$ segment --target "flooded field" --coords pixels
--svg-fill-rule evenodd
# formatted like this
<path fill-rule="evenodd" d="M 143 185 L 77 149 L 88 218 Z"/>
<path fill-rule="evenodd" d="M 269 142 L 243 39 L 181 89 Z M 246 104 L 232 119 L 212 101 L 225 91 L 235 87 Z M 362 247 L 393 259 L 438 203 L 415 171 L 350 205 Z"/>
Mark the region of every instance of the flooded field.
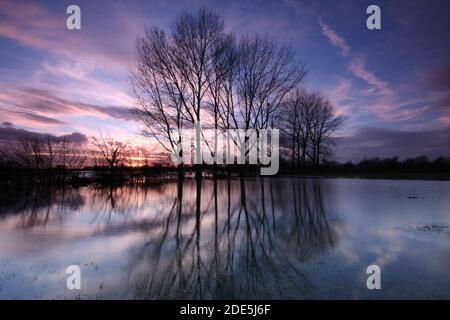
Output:
<path fill-rule="evenodd" d="M 376 299 L 399 298 L 450 298 L 450 181 L 383 180 L 280 177 L 214 180 L 205 178 L 201 181 L 186 179 L 183 183 L 171 182 L 119 187 L 64 187 L 31 186 L 3 191 L 0 197 L 0 299 L 100 299 L 113 298 L 136 299 L 310 299 L 329 298 Z M 381 268 L 381 290 L 368 290 L 366 268 L 374 263 Z M 81 272 L 81 290 L 68 290 L 66 268 L 71 265 L 79 265 Z"/>

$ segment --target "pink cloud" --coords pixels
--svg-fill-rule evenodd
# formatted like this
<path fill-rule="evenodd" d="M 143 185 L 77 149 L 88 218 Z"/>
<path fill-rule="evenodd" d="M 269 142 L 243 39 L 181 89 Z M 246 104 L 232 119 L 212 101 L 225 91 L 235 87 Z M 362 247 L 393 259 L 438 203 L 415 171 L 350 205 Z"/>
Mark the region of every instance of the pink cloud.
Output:
<path fill-rule="evenodd" d="M 383 95 L 390 95 L 393 93 L 389 86 L 388 82 L 380 79 L 373 73 L 367 70 L 366 65 L 365 58 L 361 56 L 353 58 L 349 64 L 349 68 L 355 76 L 365 81 L 370 85 L 370 89 L 368 91 L 369 94 L 376 93 Z"/>
<path fill-rule="evenodd" d="M 103 106 L 78 102 L 69 100 L 59 97 L 55 93 L 35 88 L 25 88 L 18 91 L 9 92 L 5 92 L 0 95 L 0 108 L 4 115 L 9 115 L 15 123 L 20 118 L 47 125 L 52 124 L 62 124 L 61 117 L 66 117 L 71 115 L 78 116 L 83 116 L 88 115 L 100 118 L 112 118 L 124 120 L 134 120 L 128 108 L 113 106 Z"/>
<path fill-rule="evenodd" d="M 66 59 L 53 60 L 44 62 L 41 67 L 35 73 L 32 80 L 33 84 L 40 87 L 44 84 L 47 89 L 60 94 L 71 99 L 83 99 L 81 100 L 100 104 L 124 106 L 130 106 L 134 104 L 134 100 L 127 92 L 127 86 L 128 74 L 126 70 L 118 74 L 121 80 L 117 82 L 110 82 L 108 78 L 102 79 L 95 75 L 97 69 L 94 63 L 85 62 L 66 58 Z M 54 84 L 54 79 L 59 79 L 63 81 Z M 112 75 L 115 76 L 115 73 L 107 73 Z"/>
<path fill-rule="evenodd" d="M 442 115 L 441 117 L 437 119 L 436 123 L 436 127 L 450 127 L 450 115 Z"/>
<path fill-rule="evenodd" d="M 351 56 L 351 60 L 349 64 L 349 70 L 357 77 L 367 82 L 370 86 L 370 87 L 366 94 L 371 94 L 375 93 L 383 95 L 390 95 L 393 93 L 389 86 L 388 82 L 380 79 L 373 73 L 368 70 L 366 66 L 366 58 L 362 55 L 351 55 L 351 48 L 347 43 L 348 42 L 322 20 L 322 18 L 319 18 L 319 24 L 325 37 L 329 40 L 330 44 L 334 46 L 339 48 L 343 57 L 349 57 Z"/>
<path fill-rule="evenodd" d="M 328 39 L 330 43 L 334 46 L 339 48 L 343 57 L 350 55 L 351 49 L 349 45 L 348 46 L 345 39 L 340 36 L 323 21 L 322 18 L 319 18 L 319 24 L 321 28 L 322 32 Z"/>
<path fill-rule="evenodd" d="M 108 70 L 124 71 L 128 68 L 129 62 L 133 59 L 132 52 L 134 39 L 142 29 L 144 19 L 135 12 L 127 12 L 113 9 L 112 15 L 120 24 L 109 25 L 105 28 L 85 30 L 73 31 L 67 29 L 65 25 L 65 12 L 53 12 L 35 3 L 4 0 L 0 8 L 0 36 L 16 41 L 23 45 L 47 51 L 51 54 L 66 57 L 75 57 L 84 62 L 92 62 L 99 66 Z"/>

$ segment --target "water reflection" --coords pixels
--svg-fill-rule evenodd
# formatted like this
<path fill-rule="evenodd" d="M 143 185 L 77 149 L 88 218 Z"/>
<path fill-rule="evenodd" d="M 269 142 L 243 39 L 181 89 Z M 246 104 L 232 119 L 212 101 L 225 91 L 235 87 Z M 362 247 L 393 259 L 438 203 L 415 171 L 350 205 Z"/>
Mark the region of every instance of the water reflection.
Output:
<path fill-rule="evenodd" d="M 66 214 L 72 211 L 77 210 L 85 204 L 85 198 L 80 194 L 79 190 L 66 186 L 36 185 L 30 184 L 26 184 L 3 189 L 0 191 L 0 218 L 4 218 L 17 215 L 18 221 L 17 228 L 30 228 L 41 225 L 46 225 L 52 220 L 63 220 Z"/>
<path fill-rule="evenodd" d="M 373 261 L 397 268 L 396 260 L 412 246 L 422 247 L 405 239 L 405 233 L 392 229 L 401 222 L 419 221 L 403 215 L 402 220 L 389 216 L 390 208 L 378 210 L 380 216 L 368 215 L 364 211 L 377 210 L 379 193 L 386 191 L 382 183 L 361 180 L 278 178 L 232 178 L 219 180 L 203 178 L 146 185 L 94 186 L 77 188 L 29 185 L 1 190 L 0 195 L 0 270 L 0 298 L 126 298 L 151 299 L 230 299 L 346 297 L 351 298 L 365 297 L 363 268 Z M 64 268 L 73 263 L 83 265 L 85 281 L 81 292 L 76 293 L 66 290 Z M 448 259 L 449 255 L 441 254 L 439 250 L 450 246 L 440 235 L 433 243 L 441 259 Z M 402 214 L 409 205 L 403 198 L 389 201 Z M 400 195 L 391 182 L 384 198 Z M 435 213 L 439 219 L 445 205 L 438 199 Z M 432 273 L 424 273 L 432 287 L 435 280 Z M 403 296 L 397 287 L 388 292 L 394 296 Z M 445 273 L 445 268 L 438 267 L 432 272 Z M 359 243 L 368 243 L 365 248 L 359 247 Z M 449 280 L 440 283 L 445 289 Z M 397 280 L 397 274 L 386 276 Z M 449 190 L 445 183 L 443 194 Z"/>
<path fill-rule="evenodd" d="M 291 185 L 292 193 L 285 193 L 285 189 L 280 187 L 283 181 L 265 179 L 253 180 L 238 179 L 222 181 L 210 180 L 196 181 L 194 187 L 191 182 L 177 185 L 177 195 L 170 206 L 160 216 L 163 221 L 160 228 L 147 232 L 143 243 L 132 250 L 130 266 L 130 276 L 137 285 L 136 296 L 155 299 L 164 298 L 186 298 L 193 299 L 216 298 L 247 298 L 302 297 L 307 293 L 309 285 L 298 261 L 304 260 L 334 245 L 337 237 L 326 218 L 318 182 L 309 186 L 302 182 L 293 180 Z M 275 198 L 282 200 L 276 206 Z M 296 204 L 293 211 L 290 202 Z"/>

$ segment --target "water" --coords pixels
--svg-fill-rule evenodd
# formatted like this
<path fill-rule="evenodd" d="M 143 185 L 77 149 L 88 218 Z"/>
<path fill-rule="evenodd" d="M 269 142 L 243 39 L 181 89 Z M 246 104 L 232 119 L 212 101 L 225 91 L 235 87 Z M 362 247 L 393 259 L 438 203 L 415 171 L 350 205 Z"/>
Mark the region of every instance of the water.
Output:
<path fill-rule="evenodd" d="M 261 298 L 276 299 L 362 298 L 369 299 L 408 298 L 450 298 L 450 181 L 381 180 L 304 178 L 238 179 L 213 181 L 204 177 L 200 187 L 193 178 L 186 180 L 182 186 L 172 182 L 144 186 L 63 188 L 39 186 L 4 190 L 0 196 L 0 299 L 91 299 L 114 298 L 139 299 L 204 299 L 257 299 Z M 375 263 L 381 267 L 381 290 L 368 290 L 366 286 L 366 267 Z M 81 267 L 81 290 L 69 290 L 66 286 L 66 268 L 74 263 Z"/>

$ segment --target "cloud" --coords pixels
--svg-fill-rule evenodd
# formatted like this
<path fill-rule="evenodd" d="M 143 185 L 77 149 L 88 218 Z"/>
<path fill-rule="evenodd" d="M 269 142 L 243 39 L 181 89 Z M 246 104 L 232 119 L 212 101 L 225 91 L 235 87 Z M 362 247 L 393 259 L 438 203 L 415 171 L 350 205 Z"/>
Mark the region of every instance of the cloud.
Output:
<path fill-rule="evenodd" d="M 330 43 L 334 46 L 339 48 L 343 57 L 350 55 L 351 49 L 349 45 L 348 46 L 345 39 L 340 36 L 323 21 L 322 18 L 319 18 L 319 24 L 321 28 L 322 32 L 328 39 Z"/>
<path fill-rule="evenodd" d="M 118 4 L 107 7 L 108 13 L 114 17 L 106 21 L 102 20 L 102 28 L 95 29 L 91 27 L 87 33 L 82 30 L 78 32 L 71 32 L 65 28 L 65 10 L 57 12 L 43 5 L 33 2 L 24 2 L 8 0 L 3 0 L 0 9 L 0 36 L 13 40 L 23 45 L 37 49 L 44 50 L 50 53 L 65 56 L 76 56 L 85 61 L 92 61 L 106 69 L 112 69 L 121 70 L 126 69 L 131 53 L 132 43 L 135 37 L 130 37 L 131 32 L 136 35 L 143 19 L 137 16 L 135 12 L 127 12 L 126 8 Z M 124 43 L 131 44 L 124 47 Z M 113 23 L 120 20 L 120 23 Z"/>
<path fill-rule="evenodd" d="M 69 142 L 75 143 L 78 144 L 82 144 L 88 141 L 88 140 L 87 136 L 81 133 L 77 132 L 73 132 L 73 133 L 66 135 L 59 136 L 56 138 L 60 140 L 64 139 Z"/>
<path fill-rule="evenodd" d="M 340 49 L 341 55 L 344 57 L 350 57 L 349 69 L 353 74 L 355 76 L 367 82 L 370 86 L 369 90 L 364 93 L 368 94 L 372 94 L 376 93 L 382 95 L 390 95 L 393 93 L 389 86 L 388 82 L 380 79 L 373 73 L 368 70 L 366 66 L 366 60 L 364 56 L 360 54 L 360 55 L 351 54 L 351 47 L 348 45 L 346 40 L 342 37 L 322 20 L 322 18 L 319 18 L 319 24 L 323 33 L 325 37 L 329 40 L 330 44 Z"/>
<path fill-rule="evenodd" d="M 368 123 L 381 127 L 387 123 L 390 125 L 397 124 L 399 129 L 406 130 L 434 130 L 448 127 L 448 108 L 450 104 L 450 67 L 440 68 L 421 78 L 425 78 L 424 82 L 417 84 L 412 76 L 407 83 L 402 83 L 392 87 L 388 81 L 381 78 L 369 68 L 370 62 L 365 54 L 354 52 L 345 39 L 319 18 L 319 23 L 324 35 L 333 46 L 338 47 L 342 55 L 347 61 L 347 68 L 355 78 L 363 81 L 363 87 L 357 87 L 358 82 L 354 81 L 351 91 L 348 95 L 349 99 L 340 102 L 341 110 L 352 117 L 356 121 Z M 431 92 L 424 90 L 420 95 L 417 86 L 424 88 L 429 88 Z M 336 88 L 346 93 L 348 87 L 344 86 Z"/>
<path fill-rule="evenodd" d="M 65 124 L 65 122 L 54 117 L 56 116 L 75 116 L 88 115 L 100 117 L 105 116 L 128 121 L 135 120 L 128 107 L 112 106 L 103 106 L 79 102 L 66 99 L 57 96 L 57 93 L 33 87 L 27 87 L 16 91 L 4 93 L 0 95 L 0 110 L 11 117 L 20 121 L 20 119 L 31 120 L 32 122 L 50 125 L 58 125 Z"/>
<path fill-rule="evenodd" d="M 124 120 L 130 121 L 135 120 L 135 117 L 129 108 L 123 107 L 108 106 L 106 107 L 97 106 L 93 106 L 94 109 L 111 117 Z"/>
<path fill-rule="evenodd" d="M 417 131 L 405 131 L 381 128 L 363 127 L 350 136 L 337 138 L 337 149 L 336 158 L 342 161 L 353 160 L 360 160 L 364 158 L 379 157 L 383 158 L 397 156 L 401 158 L 416 157 L 421 155 L 425 155 L 431 158 L 435 158 L 439 156 L 450 156 L 450 126 L 444 129 Z"/>
<path fill-rule="evenodd" d="M 26 112 L 14 111 L 10 111 L 13 113 L 17 115 L 22 118 L 30 120 L 34 122 L 38 122 L 43 124 L 54 125 L 61 125 L 65 124 L 65 122 L 49 117 L 31 113 Z"/>
<path fill-rule="evenodd" d="M 70 134 L 62 135 L 56 136 L 58 135 L 54 135 L 47 133 L 40 133 L 23 129 L 17 128 L 10 126 L 0 126 L 0 143 L 4 144 L 5 143 L 14 142 L 21 138 L 25 136 L 34 136 L 61 142 L 65 140 L 70 143 L 79 144 L 77 145 L 83 144 L 88 141 L 87 136 L 79 132 L 74 132 Z"/>
<path fill-rule="evenodd" d="M 426 77 L 426 81 L 428 85 L 429 88 L 434 91 L 443 91 L 449 93 L 450 93 L 450 64 L 449 66 L 445 66 L 440 68 L 431 70 Z"/>
<path fill-rule="evenodd" d="M 367 82 L 370 86 L 368 93 L 372 94 L 373 93 L 378 93 L 382 95 L 390 95 L 394 92 L 389 88 L 389 85 L 387 81 L 380 80 L 375 74 L 367 70 L 366 66 L 365 57 L 359 56 L 352 59 L 349 65 L 350 70 L 352 71 L 355 76 Z"/>
<path fill-rule="evenodd" d="M 353 97 L 351 96 L 352 86 L 352 81 L 346 78 L 341 77 L 337 77 L 337 84 L 326 88 L 327 96 L 338 105 L 338 112 L 345 113 L 350 112 L 354 101 Z"/>
<path fill-rule="evenodd" d="M 111 70 L 103 70 L 99 71 L 94 60 L 83 61 L 76 57 L 65 57 L 61 59 L 57 58 L 47 59 L 34 73 L 31 84 L 24 84 L 22 85 L 43 87 L 43 83 L 46 89 L 63 93 L 67 97 L 82 97 L 84 101 L 87 101 L 98 104 L 130 105 L 134 103 L 133 97 L 126 93 L 126 89 L 129 84 L 128 72 L 125 69 L 120 72 L 111 72 Z"/>

